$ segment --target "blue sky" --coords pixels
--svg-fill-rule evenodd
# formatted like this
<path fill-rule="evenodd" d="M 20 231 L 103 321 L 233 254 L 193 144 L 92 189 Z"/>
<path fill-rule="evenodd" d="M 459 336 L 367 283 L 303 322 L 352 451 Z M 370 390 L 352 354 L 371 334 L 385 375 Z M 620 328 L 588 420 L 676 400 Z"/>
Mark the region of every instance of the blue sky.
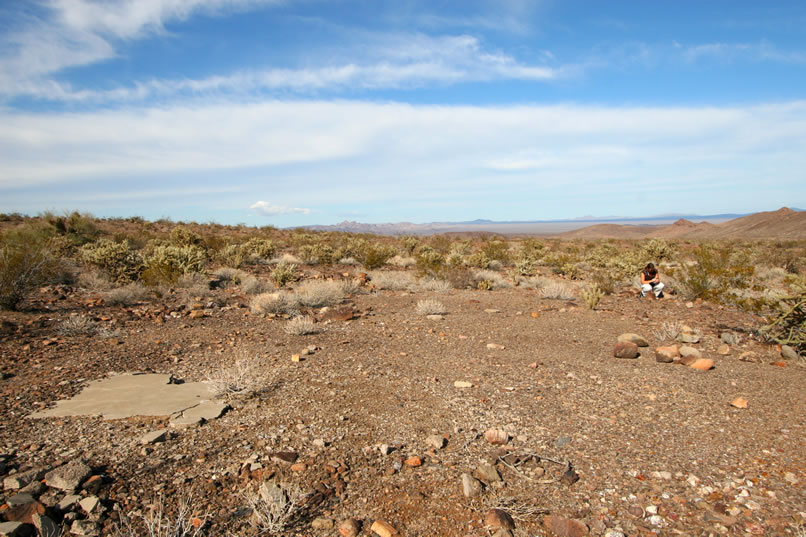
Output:
<path fill-rule="evenodd" d="M 21 0 L 0 2 L 0 212 L 87 211 L 99 216 L 133 216 L 285 227 L 355 220 L 364 222 L 561 219 L 581 216 L 740 213 L 806 205 L 806 2 L 695 1 L 357 0 Z"/>

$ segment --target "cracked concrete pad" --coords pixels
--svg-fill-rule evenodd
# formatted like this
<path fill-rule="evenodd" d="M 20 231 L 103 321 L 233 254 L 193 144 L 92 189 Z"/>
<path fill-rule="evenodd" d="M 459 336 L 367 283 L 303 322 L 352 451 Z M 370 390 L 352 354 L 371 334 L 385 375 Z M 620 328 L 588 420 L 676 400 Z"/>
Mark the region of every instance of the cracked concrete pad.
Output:
<path fill-rule="evenodd" d="M 169 384 L 170 374 L 125 374 L 91 382 L 83 391 L 70 399 L 57 401 L 55 407 L 34 413 L 29 416 L 34 418 L 76 416 L 103 416 L 105 420 L 120 419 L 135 416 L 170 416 L 185 413 L 189 410 L 213 399 L 213 394 L 206 383 Z"/>
<path fill-rule="evenodd" d="M 171 426 L 176 427 L 182 427 L 199 424 L 204 421 L 208 421 L 219 418 L 229 407 L 227 404 L 213 401 L 205 401 L 196 406 L 183 411 L 182 413 L 172 417 L 170 421 Z"/>

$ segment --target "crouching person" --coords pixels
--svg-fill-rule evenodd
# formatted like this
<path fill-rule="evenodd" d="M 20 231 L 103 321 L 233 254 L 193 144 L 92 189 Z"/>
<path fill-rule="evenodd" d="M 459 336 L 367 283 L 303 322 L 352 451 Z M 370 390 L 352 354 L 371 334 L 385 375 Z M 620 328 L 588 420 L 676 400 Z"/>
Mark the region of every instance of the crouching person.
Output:
<path fill-rule="evenodd" d="M 652 290 L 657 298 L 663 298 L 664 294 L 663 293 L 664 284 L 660 281 L 658 272 L 653 263 L 648 263 L 641 273 L 640 275 L 641 283 L 641 292 L 640 296 L 643 297 Z"/>

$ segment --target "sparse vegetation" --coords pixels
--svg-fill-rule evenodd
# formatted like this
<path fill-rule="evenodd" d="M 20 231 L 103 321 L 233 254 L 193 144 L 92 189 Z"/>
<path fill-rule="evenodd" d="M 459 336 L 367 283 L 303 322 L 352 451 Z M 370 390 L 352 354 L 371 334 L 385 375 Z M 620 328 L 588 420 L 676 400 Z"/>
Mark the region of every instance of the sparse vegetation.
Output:
<path fill-rule="evenodd" d="M 439 301 L 432 299 L 419 300 L 415 310 L 418 315 L 439 315 L 447 313 L 447 308 Z"/>
<path fill-rule="evenodd" d="M 104 302 L 109 305 L 118 305 L 125 306 L 134 304 L 148 299 L 151 294 L 141 283 L 131 283 L 129 284 L 109 291 L 104 294 Z"/>
<path fill-rule="evenodd" d="M 300 305 L 296 295 L 290 292 L 281 291 L 273 293 L 263 293 L 259 294 L 252 299 L 250 303 L 251 312 L 256 313 L 266 314 L 268 313 L 275 314 L 298 315 Z"/>
<path fill-rule="evenodd" d="M 344 287 L 341 282 L 331 281 L 306 281 L 296 288 L 296 292 L 297 298 L 300 304 L 306 307 L 318 308 L 328 306 L 332 306 L 341 303 L 344 298 Z"/>
<path fill-rule="evenodd" d="M 583 288 L 580 292 L 582 298 L 587 309 L 594 310 L 604 296 L 606 294 L 595 284 Z"/>
<path fill-rule="evenodd" d="M 98 324 L 90 318 L 83 315 L 73 315 L 60 322 L 58 332 L 61 335 L 70 337 L 83 335 L 88 336 L 95 334 L 98 330 Z"/>
<path fill-rule="evenodd" d="M 282 262 L 275 266 L 271 273 L 271 276 L 278 288 L 282 288 L 289 283 L 298 279 L 296 270 L 297 266 L 294 264 L 290 264 Z"/>
<path fill-rule="evenodd" d="M 284 330 L 287 334 L 300 336 L 303 335 L 309 335 L 317 333 L 321 331 L 319 327 L 311 317 L 305 316 L 299 316 L 293 318 L 286 323 Z"/>
<path fill-rule="evenodd" d="M 49 240 L 32 229 L 27 228 L 18 231 L 5 233 L 0 244 L 0 309 L 17 309 L 20 304 L 31 291 L 49 282 L 54 278 L 58 268 L 58 260 L 54 258 L 49 247 Z"/>

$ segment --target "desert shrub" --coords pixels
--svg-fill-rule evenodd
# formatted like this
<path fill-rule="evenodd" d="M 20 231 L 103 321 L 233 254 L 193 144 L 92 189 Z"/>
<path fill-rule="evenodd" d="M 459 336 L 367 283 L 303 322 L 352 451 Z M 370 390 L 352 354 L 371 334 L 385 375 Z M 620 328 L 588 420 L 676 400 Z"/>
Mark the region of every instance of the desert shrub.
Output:
<path fill-rule="evenodd" d="M 336 253 L 330 245 L 323 243 L 316 243 L 301 246 L 298 251 L 298 255 L 303 262 L 310 265 L 321 264 L 327 265 L 333 263 Z"/>
<path fill-rule="evenodd" d="M 775 305 L 775 313 L 769 316 L 766 324 L 760 331 L 767 339 L 783 345 L 789 345 L 796 349 L 799 355 L 806 355 L 806 288 L 801 288 L 799 293 L 779 299 Z"/>
<path fill-rule="evenodd" d="M 300 305 L 296 295 L 288 292 L 281 291 L 273 293 L 264 293 L 256 295 L 250 302 L 250 308 L 253 313 L 260 313 L 264 314 L 268 313 L 294 315 L 298 314 Z"/>
<path fill-rule="evenodd" d="M 146 300 L 151 294 L 148 289 L 138 282 L 134 282 L 121 287 L 110 290 L 104 294 L 104 302 L 108 305 L 118 305 L 125 306 L 134 304 Z"/>
<path fill-rule="evenodd" d="M 179 246 L 169 245 L 158 245 L 152 247 L 144 259 L 144 268 L 141 278 L 147 285 L 157 285 L 163 283 L 175 283 L 181 275 L 196 272 L 202 272 L 206 259 L 206 253 L 201 247 L 190 245 Z"/>
<path fill-rule="evenodd" d="M 272 258 L 268 263 L 276 265 L 282 264 L 291 265 L 299 265 L 303 263 L 301 259 L 289 253 L 285 253 L 280 256 Z"/>
<path fill-rule="evenodd" d="M 435 249 L 428 246 L 422 246 L 416 257 L 418 270 L 421 275 L 438 278 L 443 275 L 445 268 L 445 260 L 443 255 Z"/>
<path fill-rule="evenodd" d="M 454 268 L 461 267 L 465 266 L 465 257 L 461 253 L 451 250 L 445 258 L 445 262 L 449 267 Z"/>
<path fill-rule="evenodd" d="M 95 270 L 82 270 L 77 277 L 77 283 L 80 288 L 96 291 L 104 291 L 109 289 L 112 287 L 112 283 L 105 274 Z"/>
<path fill-rule="evenodd" d="M 580 291 L 581 296 L 587 309 L 594 310 L 601 300 L 605 293 L 594 284 L 587 287 Z"/>
<path fill-rule="evenodd" d="M 206 534 L 205 524 L 208 514 L 193 514 L 192 499 L 192 493 L 184 497 L 176 508 L 175 516 L 170 516 L 167 512 L 162 498 L 152 504 L 147 514 L 140 514 L 134 523 L 129 517 L 122 513 L 116 528 L 116 537 L 196 537 Z"/>
<path fill-rule="evenodd" d="M 56 232 L 67 237 L 69 241 L 72 245 L 79 246 L 91 242 L 99 236 L 100 232 L 97 227 L 94 217 L 88 214 L 82 214 L 75 211 L 64 216 L 58 216 L 51 213 L 47 212 L 42 215 L 43 220 L 53 227 Z"/>
<path fill-rule="evenodd" d="M 473 272 L 473 278 L 476 283 L 475 283 L 474 287 L 485 290 L 490 290 L 507 288 L 511 288 L 512 284 L 505 277 L 499 273 L 491 270 L 481 270 Z"/>
<path fill-rule="evenodd" d="M 435 315 L 447 313 L 447 308 L 439 301 L 432 299 L 425 299 L 417 302 L 415 312 L 419 315 Z"/>
<path fill-rule="evenodd" d="M 262 482 L 256 491 L 247 489 L 243 496 L 247 508 L 251 513 L 249 520 L 250 525 L 261 535 L 284 535 L 299 524 L 304 514 L 303 506 L 306 502 L 306 498 L 297 487 L 282 487 L 269 480 Z"/>
<path fill-rule="evenodd" d="M 67 336 L 92 335 L 96 333 L 98 329 L 97 323 L 92 319 L 83 315 L 73 315 L 60 322 L 57 330 L 60 335 Z"/>
<path fill-rule="evenodd" d="M 590 267 L 589 278 L 605 295 L 612 294 L 618 286 L 631 281 L 644 266 L 643 260 L 646 255 L 645 249 L 635 250 L 619 251 L 614 245 L 605 243 L 590 249 L 585 257 L 585 263 Z M 660 247 L 652 247 L 656 250 Z"/>
<path fill-rule="evenodd" d="M 274 255 L 276 248 L 272 240 L 253 237 L 241 245 L 242 249 L 245 253 L 247 262 L 253 262 L 259 259 L 269 259 Z"/>
<path fill-rule="evenodd" d="M 284 329 L 285 332 L 290 335 L 309 335 L 321 332 L 320 328 L 311 317 L 305 316 L 299 316 L 291 319 L 285 324 Z"/>
<path fill-rule="evenodd" d="M 515 269 L 516 273 L 522 276 L 530 276 L 536 274 L 536 262 L 534 259 L 527 257 L 520 257 L 515 263 Z"/>
<path fill-rule="evenodd" d="M 417 284 L 417 290 L 428 292 L 443 293 L 450 291 L 453 288 L 450 282 L 445 280 L 430 278 L 422 278 Z"/>
<path fill-rule="evenodd" d="M 28 227 L 4 233 L 0 242 L 0 309 L 16 309 L 28 294 L 35 289 L 50 282 L 57 274 L 59 266 L 58 260 L 54 257 L 49 246 L 50 240 L 33 229 Z"/>
<path fill-rule="evenodd" d="M 522 241 L 519 247 L 518 254 L 518 258 L 522 260 L 529 260 L 535 263 L 539 262 L 542 258 L 545 252 L 545 245 L 542 241 L 535 239 L 527 239 Z"/>
<path fill-rule="evenodd" d="M 741 264 L 743 260 L 736 259 L 732 262 L 730 251 L 713 245 L 701 245 L 692 252 L 693 262 L 687 263 L 676 269 L 669 269 L 670 273 L 677 282 L 677 291 L 686 299 L 704 298 L 729 303 L 734 302 L 737 297 L 736 290 L 745 289 L 750 285 L 750 280 L 754 272 L 754 266 Z"/>
<path fill-rule="evenodd" d="M 222 267 L 217 269 L 213 272 L 213 276 L 220 282 L 224 284 L 230 283 L 238 286 L 249 274 L 237 268 L 229 267 Z"/>
<path fill-rule="evenodd" d="M 407 272 L 391 271 L 373 271 L 368 274 L 369 280 L 377 289 L 398 291 L 411 290 L 415 289 L 417 285 L 417 280 L 413 274 Z"/>
<path fill-rule="evenodd" d="M 106 272 L 115 283 L 125 283 L 135 281 L 139 278 L 144 267 L 142 255 L 133 249 L 128 241 L 118 241 L 102 238 L 94 242 L 83 246 L 79 251 L 79 259 L 85 263 L 98 268 Z"/>
<path fill-rule="evenodd" d="M 170 243 L 175 246 L 183 247 L 192 246 L 200 246 L 204 244 L 204 242 L 201 236 L 185 226 L 175 226 L 170 233 Z"/>
<path fill-rule="evenodd" d="M 338 261 L 339 264 L 346 265 L 354 266 L 360 264 L 358 260 L 352 257 L 341 257 Z"/>
<path fill-rule="evenodd" d="M 196 272 L 192 273 L 184 274 L 177 279 L 176 284 L 177 287 L 187 289 L 195 289 L 202 286 L 209 291 L 209 286 L 207 278 L 201 273 Z"/>
<path fill-rule="evenodd" d="M 403 257 L 399 255 L 395 255 L 388 260 L 388 264 L 395 266 L 406 268 L 407 267 L 416 266 L 416 260 L 412 257 Z"/>
<path fill-rule="evenodd" d="M 344 298 L 344 289 L 341 282 L 331 281 L 305 281 L 296 290 L 297 297 L 300 304 L 306 307 L 316 308 L 335 305 L 341 303 Z"/>
<path fill-rule="evenodd" d="M 273 288 L 273 285 L 265 280 L 250 275 L 246 275 L 241 281 L 240 286 L 243 292 L 250 295 L 255 295 L 268 292 Z"/>
<path fill-rule="evenodd" d="M 464 264 L 470 267 L 485 269 L 489 267 L 491 260 L 484 252 L 479 251 L 467 256 L 464 260 Z"/>
<path fill-rule="evenodd" d="M 473 272 L 471 270 L 464 268 L 453 268 L 444 274 L 445 279 L 449 282 L 452 288 L 461 289 L 476 288 L 477 284 L 473 276 Z"/>
<path fill-rule="evenodd" d="M 539 277 L 531 277 L 520 279 L 517 286 L 529 289 L 541 289 L 553 282 L 547 278 Z"/>
<path fill-rule="evenodd" d="M 413 255 L 420 243 L 420 241 L 417 237 L 413 236 L 405 236 L 400 239 L 401 244 L 408 255 L 411 256 Z"/>
<path fill-rule="evenodd" d="M 567 284 L 560 282 L 551 282 L 540 289 L 540 296 L 547 299 L 570 300 L 575 298 L 574 288 Z"/>
<path fill-rule="evenodd" d="M 246 261 L 246 254 L 241 245 L 235 244 L 229 244 L 219 250 L 216 255 L 216 259 L 222 264 L 230 267 L 237 268 L 241 267 Z"/>
<path fill-rule="evenodd" d="M 510 258 L 509 246 L 507 242 L 499 240 L 493 240 L 488 242 L 487 242 L 482 246 L 481 251 L 487 259 L 494 261 L 498 261 L 503 264 L 509 263 Z"/>
<path fill-rule="evenodd" d="M 666 240 L 657 238 L 653 238 L 643 245 L 642 249 L 644 258 L 655 260 L 658 262 L 669 260 L 675 255 L 675 247 Z"/>
<path fill-rule="evenodd" d="M 357 253 L 356 257 L 363 266 L 368 270 L 373 270 L 379 268 L 385 264 L 387 260 L 394 256 L 396 252 L 392 247 L 376 243 L 368 243 Z"/>
<path fill-rule="evenodd" d="M 295 264 L 288 264 L 284 262 L 281 262 L 272 269 L 271 274 L 271 278 L 280 289 L 289 283 L 298 279 L 298 277 Z"/>
<path fill-rule="evenodd" d="M 206 382 L 216 397 L 251 397 L 266 389 L 272 384 L 272 380 L 268 373 L 271 369 L 267 367 L 256 358 L 241 356 L 231 367 L 217 368 L 207 376 Z"/>

